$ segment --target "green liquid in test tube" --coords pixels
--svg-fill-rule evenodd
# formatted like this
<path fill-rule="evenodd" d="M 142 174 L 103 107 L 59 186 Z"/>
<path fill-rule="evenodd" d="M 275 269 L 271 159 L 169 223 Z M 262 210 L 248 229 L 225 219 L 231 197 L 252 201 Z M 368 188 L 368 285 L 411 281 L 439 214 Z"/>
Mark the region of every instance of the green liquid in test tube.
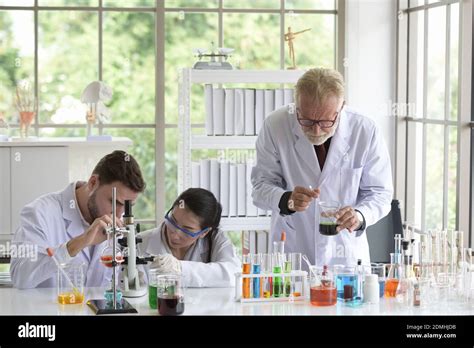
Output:
<path fill-rule="evenodd" d="M 288 274 L 288 276 L 285 276 L 285 280 L 284 285 L 285 292 L 284 293 L 286 297 L 289 297 L 291 295 L 292 289 L 291 278 Z M 285 261 L 284 273 L 291 273 L 292 268 L 291 261 L 287 260 L 288 261 Z"/>
<path fill-rule="evenodd" d="M 274 276 L 273 283 L 273 297 L 280 297 L 284 295 L 283 286 L 283 280 L 281 276 Z M 274 255 L 274 262 L 273 273 L 278 274 L 282 273 L 282 254 L 277 253 L 275 254 Z"/>

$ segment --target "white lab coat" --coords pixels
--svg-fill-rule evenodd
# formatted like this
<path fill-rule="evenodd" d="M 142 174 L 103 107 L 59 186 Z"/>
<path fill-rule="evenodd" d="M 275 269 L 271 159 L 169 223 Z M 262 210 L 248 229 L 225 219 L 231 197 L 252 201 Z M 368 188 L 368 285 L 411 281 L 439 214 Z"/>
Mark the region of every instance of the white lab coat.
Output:
<path fill-rule="evenodd" d="M 295 108 L 290 104 L 275 111 L 267 117 L 256 142 L 257 161 L 251 175 L 251 180 L 253 187 L 253 202 L 259 208 L 272 210 L 271 240 L 278 240 L 282 230 L 286 231 L 287 238 L 285 246 L 287 252 L 300 252 L 306 254 L 312 263 L 317 265 L 354 264 L 361 258 L 364 264 L 370 264 L 369 248 L 365 230 L 351 233 L 345 229 L 335 236 L 324 236 L 319 233 L 319 209 L 317 204 L 318 200 L 330 200 L 339 202 L 343 206 L 351 206 L 361 211 L 366 221 L 366 226 L 372 225 L 389 213 L 393 192 L 390 156 L 380 133 L 373 121 L 345 107 L 340 115 L 340 122 L 332 139 L 322 173 L 313 145 L 307 140 L 293 112 Z M 292 191 L 295 186 L 310 187 L 321 189 L 320 198 L 313 201 L 306 211 L 284 216 L 280 214 L 279 204 L 282 194 L 286 191 Z"/>
<path fill-rule="evenodd" d="M 99 287 L 109 285 L 112 277 L 112 268 L 104 267 L 100 262 L 100 255 L 107 242 L 84 249 L 74 257 L 70 257 L 65 245 L 69 240 L 82 234 L 89 226 L 82 216 L 76 199 L 75 190 L 76 186 L 84 183 L 70 183 L 63 191 L 43 195 L 27 205 L 21 210 L 20 224 L 12 239 L 12 246 L 16 248 L 28 245 L 37 249 L 39 255 L 27 257 L 12 257 L 10 270 L 13 283 L 16 288 L 22 289 L 40 287 L 55 287 L 57 282 L 57 267 L 52 258 L 47 255 L 46 248 L 51 247 L 55 250 L 55 256 L 60 263 L 75 263 L 84 264 L 85 287 Z"/>
<path fill-rule="evenodd" d="M 235 273 L 240 271 L 241 265 L 231 241 L 223 231 L 220 231 L 214 235 L 212 242 L 212 250 L 209 261 L 209 237 L 198 239 L 188 250 L 185 255 L 183 260 L 180 261 L 183 278 L 187 287 L 233 287 L 235 284 Z M 140 233 L 138 236 L 142 238 L 142 243 L 137 244 L 140 256 L 146 256 L 162 254 L 172 254 L 166 239 L 163 223 L 160 227 Z M 148 271 L 148 266 L 144 268 Z"/>

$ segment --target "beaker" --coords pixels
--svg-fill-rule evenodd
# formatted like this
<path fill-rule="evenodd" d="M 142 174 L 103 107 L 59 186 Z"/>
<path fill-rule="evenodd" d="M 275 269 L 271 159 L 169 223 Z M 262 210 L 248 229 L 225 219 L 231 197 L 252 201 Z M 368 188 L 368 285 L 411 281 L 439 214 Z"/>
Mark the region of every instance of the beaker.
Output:
<path fill-rule="evenodd" d="M 329 306 L 337 304 L 337 291 L 334 278 L 334 275 L 327 265 L 326 265 L 322 267 L 315 266 L 311 266 L 310 273 L 310 301 L 312 305 L 317 306 Z"/>
<path fill-rule="evenodd" d="M 157 277 L 159 274 L 159 270 L 157 269 L 150 269 L 148 275 L 148 294 L 149 304 L 150 308 L 155 309 L 157 309 Z"/>
<path fill-rule="evenodd" d="M 359 277 L 356 272 L 356 268 L 351 266 L 335 266 L 336 282 L 337 296 L 337 300 L 341 302 L 348 303 L 354 302 L 361 294 L 362 289 L 359 288 Z"/>
<path fill-rule="evenodd" d="M 371 273 L 377 275 L 378 277 L 379 293 L 379 297 L 383 297 L 385 288 L 385 283 L 386 279 L 385 274 L 385 265 L 381 263 L 371 263 Z"/>
<path fill-rule="evenodd" d="M 157 305 L 159 314 L 164 316 L 169 315 L 181 315 L 184 311 L 184 286 L 182 278 L 180 275 L 172 274 L 167 274 L 163 275 L 157 275 Z"/>
<path fill-rule="evenodd" d="M 320 201 L 318 205 L 320 214 L 319 217 L 319 230 L 320 234 L 328 236 L 333 236 L 338 234 L 337 227 L 337 219 L 335 215 L 339 211 L 340 207 L 339 203 L 332 201 Z"/>
<path fill-rule="evenodd" d="M 57 295 L 58 303 L 63 304 L 78 304 L 83 303 L 84 299 L 84 284 L 85 280 L 84 275 L 84 263 L 71 263 L 69 264 L 60 264 L 59 266 L 62 270 L 58 269 L 57 278 Z"/>
<path fill-rule="evenodd" d="M 447 293 L 446 300 L 451 301 L 455 301 L 456 299 L 457 294 L 455 290 L 456 279 L 456 275 L 457 274 L 448 272 L 449 273 L 438 273 L 437 279 L 436 280 L 436 284 L 440 286 L 441 287 L 447 287 Z"/>

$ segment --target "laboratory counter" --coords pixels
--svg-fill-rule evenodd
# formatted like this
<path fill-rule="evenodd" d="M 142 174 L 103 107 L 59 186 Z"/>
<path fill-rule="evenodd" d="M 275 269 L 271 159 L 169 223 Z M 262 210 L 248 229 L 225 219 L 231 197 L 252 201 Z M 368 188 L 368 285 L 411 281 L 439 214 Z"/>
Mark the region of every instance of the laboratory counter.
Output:
<path fill-rule="evenodd" d="M 388 315 L 457 316 L 474 316 L 474 305 L 470 303 L 448 302 L 441 304 L 434 304 L 427 307 L 405 307 L 397 303 L 395 299 L 380 298 L 380 304 L 364 304 L 357 307 L 350 307 L 341 303 L 327 307 L 317 307 L 310 304 L 309 299 L 302 301 L 295 301 L 246 303 L 236 302 L 234 298 L 235 288 L 188 288 L 185 293 L 185 308 L 184 315 L 288 315 L 306 316 L 311 315 L 384 315 Z M 55 288 L 43 288 L 24 290 L 20 290 L 13 288 L 0 288 L 0 315 L 95 315 L 86 304 L 59 305 L 57 301 Z M 148 295 L 138 298 L 126 298 L 138 311 L 138 315 L 158 315 L 157 310 L 151 309 L 148 303 Z M 85 293 L 86 299 L 99 299 L 104 297 L 104 288 L 86 288 Z"/>

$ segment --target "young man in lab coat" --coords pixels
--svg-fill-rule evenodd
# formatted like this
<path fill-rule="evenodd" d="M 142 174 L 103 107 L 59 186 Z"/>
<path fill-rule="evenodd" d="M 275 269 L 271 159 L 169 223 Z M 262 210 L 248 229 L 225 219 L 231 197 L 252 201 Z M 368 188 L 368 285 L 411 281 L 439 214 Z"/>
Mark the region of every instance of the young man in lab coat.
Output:
<path fill-rule="evenodd" d="M 72 182 L 63 191 L 44 195 L 25 206 L 21 212 L 20 223 L 12 241 L 15 247 L 30 245 L 38 252 L 37 257 L 17 257 L 11 259 L 11 275 L 14 286 L 21 289 L 40 287 L 55 287 L 57 267 L 52 258 L 47 255 L 46 248 L 53 248 L 55 258 L 61 263 L 84 263 L 85 273 L 85 286 L 92 287 L 109 286 L 112 275 L 112 268 L 106 267 L 100 263 L 101 252 L 107 244 L 105 230 L 112 225 L 112 188 L 117 187 L 116 203 L 117 225 L 122 226 L 120 219 L 123 214 L 125 200 L 135 201 L 140 193 L 146 188 L 138 163 L 132 156 L 122 151 L 115 151 L 102 158 L 96 166 L 87 182 Z"/>
<path fill-rule="evenodd" d="M 374 224 L 389 212 L 393 191 L 390 158 L 385 144 L 379 131 L 373 121 L 344 106 L 344 84 L 342 76 L 335 70 L 318 68 L 309 70 L 298 80 L 295 89 L 295 103 L 282 107 L 268 115 L 260 132 L 256 143 L 257 161 L 252 171 L 253 201 L 257 207 L 272 210 L 271 236 L 273 240 L 278 239 L 282 230 L 286 231 L 286 251 L 306 254 L 312 263 L 317 265 L 338 264 L 355 265 L 358 259 L 362 259 L 363 264 L 370 264 L 369 247 L 365 231 L 366 227 Z M 334 236 L 326 236 L 319 233 L 319 201 L 337 201 L 341 208 L 336 215 L 339 233 Z"/>

